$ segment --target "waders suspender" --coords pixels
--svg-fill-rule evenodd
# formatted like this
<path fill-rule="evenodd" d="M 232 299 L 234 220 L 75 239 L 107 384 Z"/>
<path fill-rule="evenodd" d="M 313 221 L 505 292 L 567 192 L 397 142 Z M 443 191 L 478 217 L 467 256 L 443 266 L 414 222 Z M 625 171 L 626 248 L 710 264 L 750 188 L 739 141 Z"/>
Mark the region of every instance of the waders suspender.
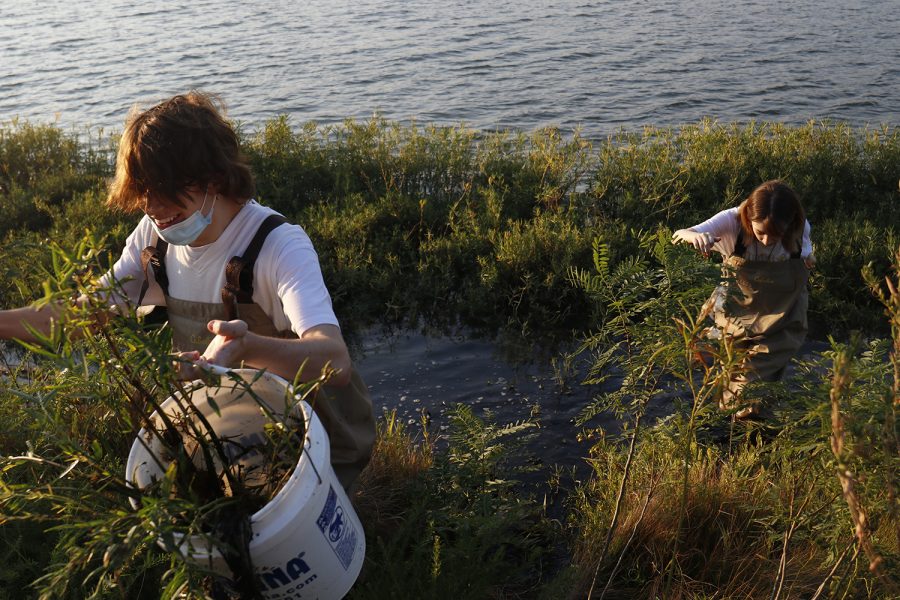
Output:
<path fill-rule="evenodd" d="M 221 291 L 221 295 L 225 310 L 226 320 L 232 320 L 240 318 L 238 311 L 238 303 L 252 304 L 253 286 L 253 269 L 259 253 L 269 233 L 286 221 L 285 217 L 278 215 L 270 215 L 262 223 L 242 256 L 235 256 L 230 259 L 225 268 L 225 284 Z"/>
<path fill-rule="evenodd" d="M 138 302 L 138 306 L 141 305 L 149 286 L 150 279 L 148 265 L 152 265 L 153 267 L 155 278 L 163 291 L 164 295 L 168 296 L 168 279 L 164 260 L 168 245 L 169 244 L 159 237 L 155 246 L 149 246 L 143 249 L 141 253 L 141 260 L 144 277 L 141 288 Z"/>
<path fill-rule="evenodd" d="M 230 259 L 225 268 L 225 284 L 221 291 L 227 321 L 239 318 L 237 307 L 238 303 L 252 303 L 253 287 L 253 269 L 259 253 L 269 233 L 277 227 L 286 222 L 285 216 L 277 215 L 270 215 L 262 223 L 242 256 L 235 256 Z M 156 280 L 162 289 L 164 295 L 168 297 L 168 279 L 165 266 L 165 255 L 168 245 L 164 240 L 158 239 L 155 247 L 150 245 L 142 250 L 141 259 L 144 276 L 138 302 L 140 306 L 149 287 L 150 276 L 148 266 L 152 264 Z"/>

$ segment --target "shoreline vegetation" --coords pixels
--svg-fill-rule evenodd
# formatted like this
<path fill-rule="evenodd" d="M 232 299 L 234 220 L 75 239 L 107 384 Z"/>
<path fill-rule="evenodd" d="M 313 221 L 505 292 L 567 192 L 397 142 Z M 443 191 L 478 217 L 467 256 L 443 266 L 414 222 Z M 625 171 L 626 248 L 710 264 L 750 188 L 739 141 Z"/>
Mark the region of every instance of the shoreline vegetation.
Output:
<path fill-rule="evenodd" d="M 403 126 L 377 118 L 329 127 L 277 118 L 240 136 L 257 178 L 258 199 L 302 225 L 313 241 L 347 338 L 369 327 L 463 327 L 481 336 L 512 338 L 540 347 L 578 347 L 596 394 L 569 435 L 592 441 L 588 476 L 575 479 L 573 465 L 555 465 L 545 486 L 525 493 L 517 482 L 530 463 L 521 444 L 541 421 L 528 413 L 511 425 L 478 418 L 465 406 L 455 408 L 448 432 L 415 438 L 395 416 L 381 418 L 376 453 L 354 500 L 367 534 L 366 565 L 349 598 L 894 598 L 900 595 L 900 448 L 896 413 L 900 403 L 900 187 L 900 128 L 855 129 L 839 123 L 778 124 L 701 122 L 676 129 L 647 128 L 592 142 L 555 131 L 485 133 L 458 127 Z M 134 391 L 169 396 L 163 376 L 136 371 L 123 378 L 121 366 L 165 363 L 165 333 L 148 335 L 128 316 L 95 332 L 75 313 L 43 343 L 30 348 L 32 368 L 10 366 L 0 389 L 0 598 L 144 598 L 205 597 L 207 575 L 158 548 L 154 540 L 175 528 L 173 516 L 203 512 L 185 500 L 149 499 L 135 513 L 120 488 L 124 462 L 135 432 Z M 671 232 L 741 201 L 761 180 L 782 178 L 798 193 L 809 217 L 817 264 L 810 281 L 810 337 L 828 342 L 830 349 L 797 365 L 794 380 L 753 386 L 746 393 L 767 402 L 774 416 L 762 423 L 739 423 L 717 410 L 715 397 L 741 360 L 725 340 L 700 362 L 695 355 L 703 323 L 696 313 L 720 278 L 718 263 L 670 243 Z M 137 220 L 105 209 L 105 181 L 112 172 L 116 136 L 69 134 L 53 126 L 16 121 L 0 125 L 0 306 L 68 297 L 104 271 Z M 648 403 L 664 394 L 675 398 L 672 416 L 657 424 L 643 418 Z M 591 424 L 597 414 L 615 413 L 624 429 L 614 436 Z"/>

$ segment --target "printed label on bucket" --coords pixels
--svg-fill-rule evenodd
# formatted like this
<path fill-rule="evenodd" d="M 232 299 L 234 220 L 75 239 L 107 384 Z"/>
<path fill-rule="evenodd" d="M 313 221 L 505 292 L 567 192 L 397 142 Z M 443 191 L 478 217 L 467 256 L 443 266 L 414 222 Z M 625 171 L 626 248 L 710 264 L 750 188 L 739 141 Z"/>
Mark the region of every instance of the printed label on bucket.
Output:
<path fill-rule="evenodd" d="M 263 592 L 269 592 L 265 596 L 269 600 L 284 599 L 293 599 L 302 597 L 300 590 L 310 585 L 318 578 L 318 573 L 310 573 L 310 568 L 304 559 L 305 552 L 301 552 L 296 557 L 292 557 L 283 565 L 272 567 L 267 567 L 257 572 L 256 581 L 258 589 Z"/>
<path fill-rule="evenodd" d="M 329 485 L 329 492 L 321 513 L 316 522 L 317 525 L 331 546 L 346 571 L 352 562 L 357 540 L 357 533 L 352 524 L 345 516 L 345 509 L 338 503 L 337 496 L 333 488 Z"/>

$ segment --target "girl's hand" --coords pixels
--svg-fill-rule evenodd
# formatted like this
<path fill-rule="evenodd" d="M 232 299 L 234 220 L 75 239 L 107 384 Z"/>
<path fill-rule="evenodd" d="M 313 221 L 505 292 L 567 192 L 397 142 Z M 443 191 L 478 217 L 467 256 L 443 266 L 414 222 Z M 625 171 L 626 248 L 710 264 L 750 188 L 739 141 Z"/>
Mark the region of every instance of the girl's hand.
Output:
<path fill-rule="evenodd" d="M 804 262 L 807 269 L 811 270 L 815 267 L 816 263 L 816 258 L 812 255 L 809 256 L 804 258 Z"/>
<path fill-rule="evenodd" d="M 720 241 L 721 237 L 716 237 L 707 232 L 697 232 L 690 229 L 683 229 L 676 231 L 673 235 L 673 244 L 682 241 L 690 244 L 707 257 L 713 248 L 714 244 Z"/>

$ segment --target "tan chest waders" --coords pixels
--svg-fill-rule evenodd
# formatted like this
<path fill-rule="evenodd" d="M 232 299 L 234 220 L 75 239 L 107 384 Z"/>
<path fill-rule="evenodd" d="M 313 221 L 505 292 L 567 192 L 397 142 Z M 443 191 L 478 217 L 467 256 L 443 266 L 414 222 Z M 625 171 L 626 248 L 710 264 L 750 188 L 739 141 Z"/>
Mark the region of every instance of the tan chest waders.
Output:
<path fill-rule="evenodd" d="M 287 220 L 279 215 L 272 215 L 263 222 L 242 256 L 234 256 L 225 267 L 226 281 L 221 293 L 222 303 L 193 302 L 170 297 L 168 291 L 168 278 L 165 266 L 165 256 L 168 245 L 164 240 L 158 239 L 155 246 L 149 246 L 142 251 L 144 278 L 139 303 L 145 295 L 151 276 L 149 267 L 153 266 L 153 275 L 165 294 L 168 319 L 173 332 L 173 345 L 177 351 L 204 350 L 213 338 L 206 325 L 212 319 L 234 320 L 240 319 L 246 322 L 250 331 L 263 336 L 290 338 L 298 337 L 293 331 L 279 331 L 260 306 L 252 301 L 253 287 L 253 270 L 256 260 L 268 234 Z M 331 463 L 341 484 L 348 490 L 370 459 L 375 437 L 374 416 L 368 389 L 358 373 L 353 368 L 348 386 L 321 386 L 314 398 L 308 400 L 319 417 L 329 437 L 331 452 Z"/>
<path fill-rule="evenodd" d="M 724 302 L 711 301 L 718 307 L 713 313 L 716 324 L 724 334 L 732 337 L 736 345 L 748 352 L 744 365 L 744 373 L 733 380 L 723 395 L 722 408 L 731 408 L 744 385 L 753 380 L 776 381 L 781 379 L 787 365 L 803 344 L 808 330 L 807 314 L 808 300 L 807 287 L 809 272 L 798 251 L 785 260 L 777 261 L 748 260 L 743 257 L 746 249 L 739 235 L 734 254 L 724 260 L 723 269 L 730 277 L 727 284 L 714 294 L 724 294 Z"/>

